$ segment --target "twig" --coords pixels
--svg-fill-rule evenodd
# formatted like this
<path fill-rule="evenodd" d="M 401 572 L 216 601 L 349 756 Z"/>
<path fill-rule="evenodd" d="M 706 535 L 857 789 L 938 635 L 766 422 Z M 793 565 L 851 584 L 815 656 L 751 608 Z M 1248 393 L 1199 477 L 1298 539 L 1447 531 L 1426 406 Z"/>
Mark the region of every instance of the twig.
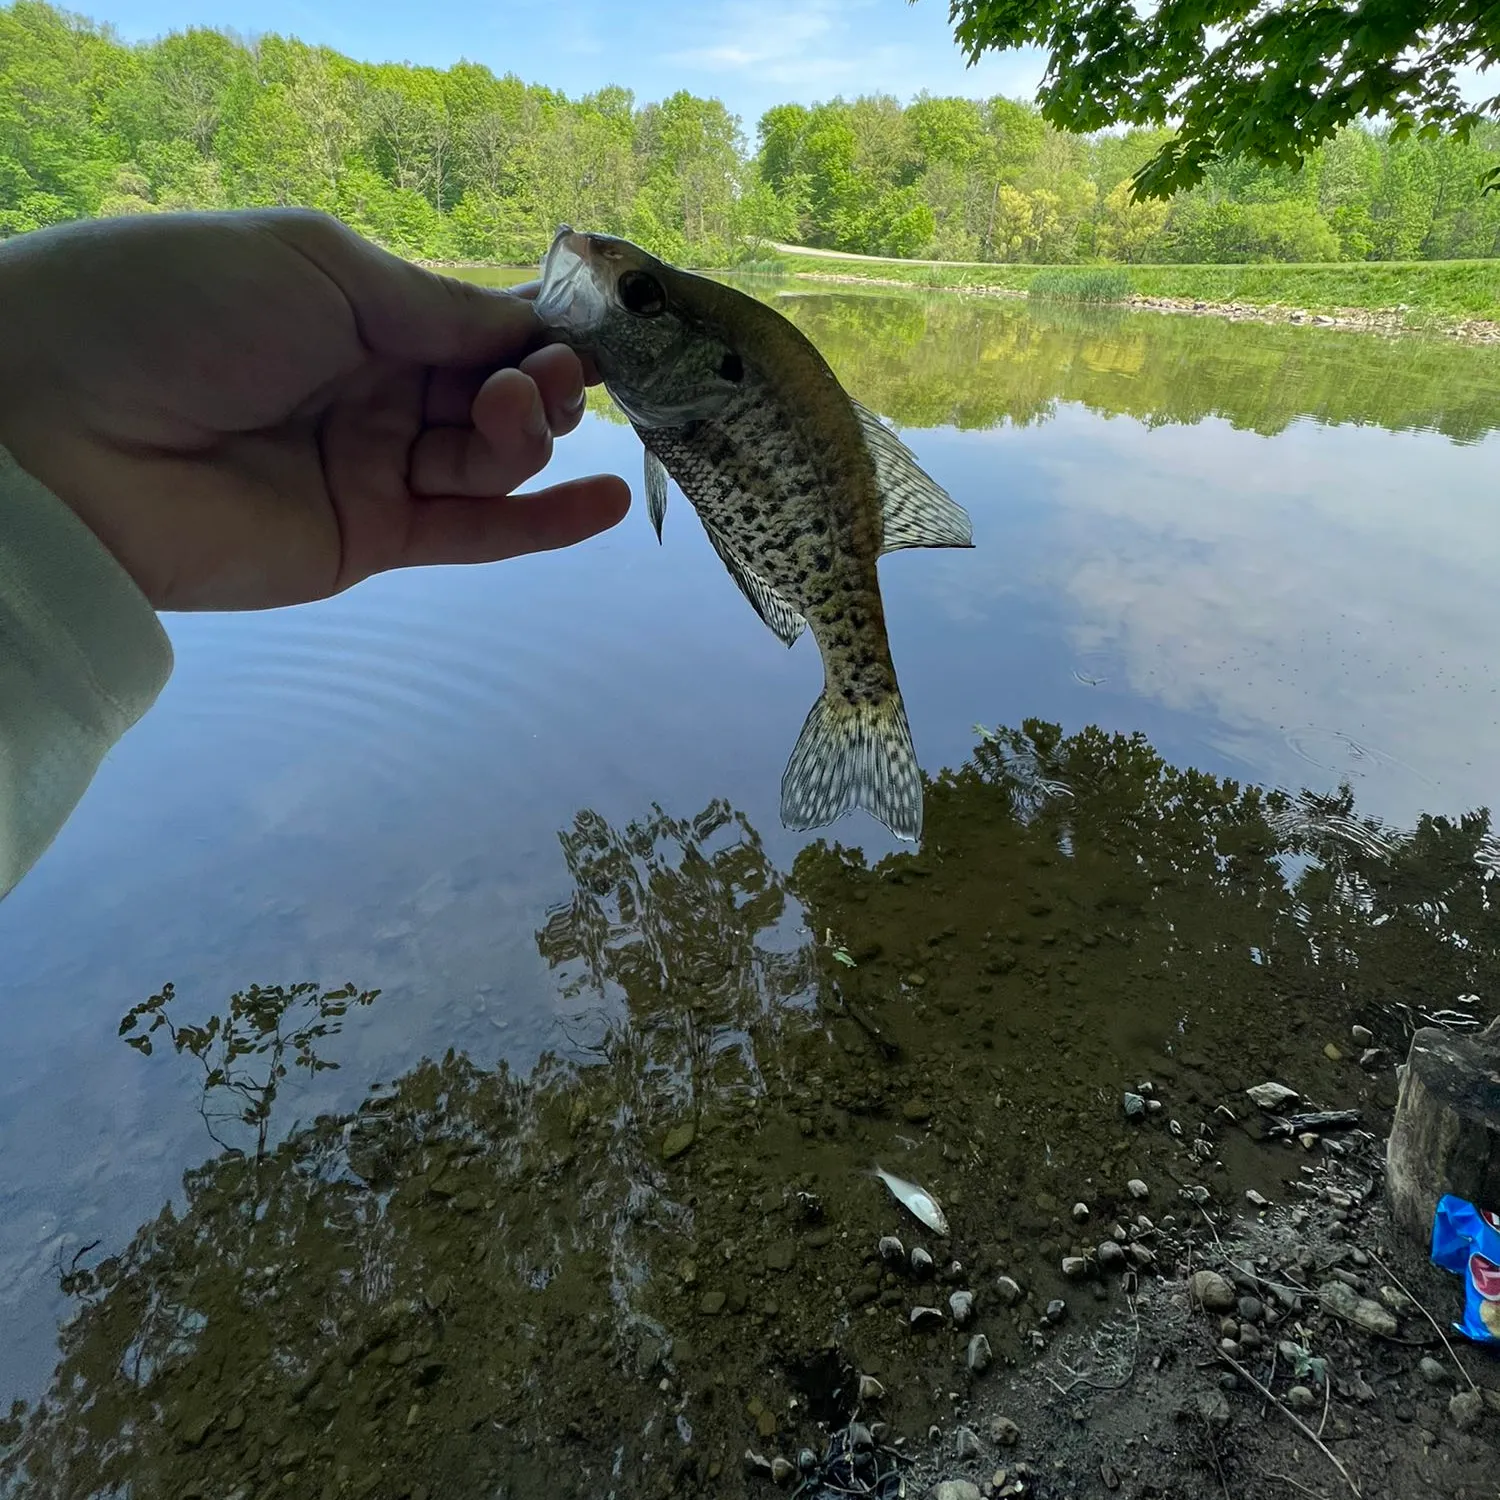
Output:
<path fill-rule="evenodd" d="M 1317 1436 L 1321 1438 L 1322 1433 L 1326 1425 L 1330 1405 L 1332 1378 L 1325 1364 L 1323 1375 L 1323 1382 L 1325 1389 L 1325 1399 Z"/>
<path fill-rule="evenodd" d="M 1371 1257 L 1380 1268 L 1411 1301 L 1433 1327 L 1453 1361 L 1468 1383 L 1471 1389 L 1477 1391 L 1479 1388 L 1465 1367 L 1459 1360 L 1453 1347 L 1442 1327 L 1424 1305 L 1410 1291 L 1377 1253 L 1370 1251 Z"/>
<path fill-rule="evenodd" d="M 1264 1475 L 1268 1479 L 1282 1482 L 1304 1494 L 1314 1497 L 1314 1500 L 1325 1500 L 1321 1494 L 1289 1476 L 1276 1473 L 1268 1472 Z"/>
<path fill-rule="evenodd" d="M 1279 1412 L 1313 1442 L 1337 1470 L 1358 1500 L 1362 1500 L 1362 1493 L 1342 1463 L 1310 1428 L 1230 1355 L 1219 1350 L 1218 1357 L 1232 1368 L 1235 1372 L 1254 1386 L 1273 1402 Z"/>
<path fill-rule="evenodd" d="M 1273 1382 L 1276 1370 L 1277 1350 L 1277 1342 L 1272 1343 L 1271 1363 L 1267 1378 L 1267 1387 Z M 1260 1415 L 1263 1421 L 1269 1404 L 1269 1391 L 1267 1391 L 1268 1399 L 1263 1404 Z"/>

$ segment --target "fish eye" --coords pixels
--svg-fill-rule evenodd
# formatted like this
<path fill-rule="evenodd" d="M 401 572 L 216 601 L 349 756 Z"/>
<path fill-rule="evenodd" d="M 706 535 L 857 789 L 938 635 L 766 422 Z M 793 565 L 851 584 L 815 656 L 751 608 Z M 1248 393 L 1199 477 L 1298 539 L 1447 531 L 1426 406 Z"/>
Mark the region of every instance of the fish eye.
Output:
<path fill-rule="evenodd" d="M 642 317 L 655 317 L 665 310 L 666 303 L 665 294 L 659 282 L 647 272 L 632 270 L 621 276 L 618 283 L 618 292 L 622 305 L 629 311 Z"/>
<path fill-rule="evenodd" d="M 742 359 L 737 353 L 730 351 L 724 355 L 718 368 L 718 372 L 721 378 L 732 383 L 739 383 L 744 378 L 744 368 Z"/>

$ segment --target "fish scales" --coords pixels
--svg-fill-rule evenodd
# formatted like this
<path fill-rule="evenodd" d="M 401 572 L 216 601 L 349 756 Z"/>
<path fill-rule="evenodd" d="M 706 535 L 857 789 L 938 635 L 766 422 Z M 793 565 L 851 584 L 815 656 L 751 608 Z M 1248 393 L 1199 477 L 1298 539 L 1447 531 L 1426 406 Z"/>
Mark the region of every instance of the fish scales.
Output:
<path fill-rule="evenodd" d="M 822 827 L 853 807 L 863 807 L 903 839 L 920 837 L 924 790 L 890 651 L 877 570 L 880 555 L 904 547 L 972 547 L 969 517 L 923 472 L 900 439 L 849 397 L 811 342 L 774 309 L 722 284 L 664 264 L 630 242 L 562 227 L 545 259 L 536 310 L 558 338 L 594 358 L 605 385 L 645 445 L 648 513 L 661 538 L 669 474 L 689 499 L 720 559 L 763 621 L 790 647 L 807 625 L 822 654 L 826 686 L 810 711 L 782 778 L 782 819 L 792 828 Z"/>

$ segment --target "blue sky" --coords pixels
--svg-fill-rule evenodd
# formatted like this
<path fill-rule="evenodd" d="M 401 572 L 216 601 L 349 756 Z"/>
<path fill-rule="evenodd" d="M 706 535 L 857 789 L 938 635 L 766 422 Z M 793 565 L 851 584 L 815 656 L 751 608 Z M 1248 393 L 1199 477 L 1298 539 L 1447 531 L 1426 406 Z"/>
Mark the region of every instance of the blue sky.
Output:
<path fill-rule="evenodd" d="M 444 67 L 464 57 L 576 95 L 613 82 L 631 88 L 642 103 L 682 88 L 724 99 L 752 137 L 760 114 L 773 103 L 886 90 L 905 100 L 925 88 L 933 92 L 1030 97 L 1040 80 L 1042 54 L 1032 49 L 990 58 L 970 69 L 953 39 L 943 0 L 707 0 L 493 0 L 487 5 L 464 0 L 108 0 L 73 0 L 73 9 L 114 25 L 126 40 L 143 40 L 192 25 L 294 35 L 368 61 L 405 61 Z"/>

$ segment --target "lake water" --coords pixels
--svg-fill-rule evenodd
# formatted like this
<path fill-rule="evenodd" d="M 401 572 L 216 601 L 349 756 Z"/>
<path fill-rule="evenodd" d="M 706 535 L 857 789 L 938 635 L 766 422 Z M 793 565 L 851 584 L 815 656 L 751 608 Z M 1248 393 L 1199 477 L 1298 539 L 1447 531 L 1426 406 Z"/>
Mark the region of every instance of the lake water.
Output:
<path fill-rule="evenodd" d="M 917 1357 L 880 1344 L 876 1303 L 853 1297 L 876 1234 L 915 1227 L 860 1172 L 873 1158 L 937 1187 L 976 1266 L 1015 1264 L 1028 1213 L 1044 1251 L 1067 1247 L 1047 1203 L 1100 1192 L 1136 1146 L 1105 1147 L 1118 1087 L 1146 1068 L 1236 1088 L 1261 1066 L 1295 1066 L 1332 1100 L 1367 1088 L 1317 1055 L 1328 1031 L 1362 1017 L 1395 1049 L 1422 1013 L 1491 1014 L 1499 968 L 1487 824 L 1422 824 L 1490 805 L 1500 762 L 1500 370 L 1493 350 L 1251 323 L 768 284 L 759 289 L 814 339 L 856 397 L 884 415 L 974 519 L 974 551 L 897 553 L 881 565 L 892 647 L 924 768 L 937 778 L 918 857 L 860 814 L 807 838 L 779 827 L 779 775 L 821 678 L 812 644 L 785 651 L 739 596 L 674 487 L 660 547 L 639 505 L 641 445 L 604 400 L 559 451 L 548 479 L 608 469 L 629 477 L 638 503 L 620 528 L 575 550 L 482 569 L 393 574 L 326 603 L 271 614 L 168 618 L 178 669 L 155 710 L 116 750 L 55 846 L 0 909 L 0 1395 L 32 1400 L 64 1381 L 13 1451 L 67 1493 L 235 1494 L 445 1494 L 657 1494 L 711 1478 L 732 1495 L 745 1442 L 788 1443 L 829 1395 L 807 1352 L 833 1340 L 893 1381 Z M 246 1092 L 204 1096 L 205 1066 L 156 1032 L 149 1058 L 121 1043 L 120 1018 L 171 981 L 177 1024 L 226 1013 L 233 991 L 302 982 L 382 991 L 306 1044 L 337 1072 L 288 1066 L 258 1166 L 220 1153 L 205 1129 L 253 1156 L 257 1131 L 225 1116 L 258 1096 L 269 1054 L 241 1059 Z M 916 1395 L 897 1418 L 919 1432 L 927 1409 Z"/>

